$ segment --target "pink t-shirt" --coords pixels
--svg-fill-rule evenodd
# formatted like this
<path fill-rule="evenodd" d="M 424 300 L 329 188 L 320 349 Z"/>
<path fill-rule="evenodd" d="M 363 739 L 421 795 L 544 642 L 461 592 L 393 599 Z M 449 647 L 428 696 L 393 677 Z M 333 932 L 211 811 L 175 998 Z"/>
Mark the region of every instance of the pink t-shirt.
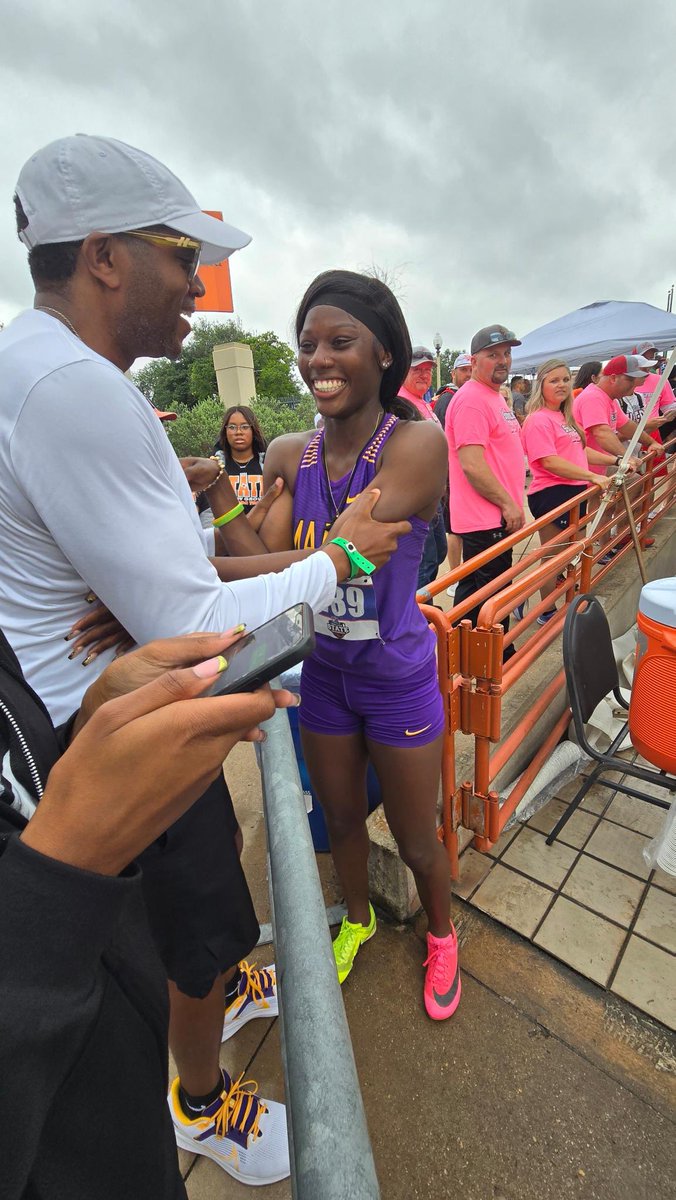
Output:
<path fill-rule="evenodd" d="M 528 415 L 522 427 L 521 434 L 532 474 L 532 481 L 527 493 L 531 494 L 552 486 L 583 484 L 585 479 L 568 479 L 546 469 L 542 464 L 542 459 L 548 456 L 558 456 L 585 471 L 589 470 L 585 451 L 578 433 L 573 427 L 568 425 L 562 412 L 543 408 Z"/>
<path fill-rule="evenodd" d="M 589 431 L 596 425 L 608 425 L 615 434 L 630 420 L 622 410 L 617 400 L 612 399 L 597 385 L 591 383 L 573 400 L 573 412 L 575 419 L 585 433 L 588 448 L 607 453 Z M 589 464 L 590 470 L 598 474 L 606 474 L 606 467 L 602 464 Z"/>
<path fill-rule="evenodd" d="M 664 385 L 656 409 L 651 414 L 651 416 L 663 415 L 668 410 L 676 407 L 676 397 L 668 381 Z M 646 397 L 643 406 L 644 408 L 648 398 L 656 389 L 660 379 L 660 375 L 656 373 L 651 373 L 635 391 Z"/>
<path fill-rule="evenodd" d="M 447 408 L 445 429 L 449 444 L 450 507 L 453 532 L 461 533 L 499 528 L 503 520 L 500 508 L 480 495 L 469 482 L 461 466 L 457 452 L 462 447 L 476 445 L 483 447 L 487 465 L 517 505 L 522 508 L 525 477 L 524 456 L 518 421 L 499 392 L 474 379 L 465 383 L 452 398 Z"/>
<path fill-rule="evenodd" d="M 425 420 L 433 420 L 439 425 L 441 424 L 432 409 L 423 399 L 419 397 L 404 386 L 399 389 L 398 395 L 410 403 L 422 416 Z"/>

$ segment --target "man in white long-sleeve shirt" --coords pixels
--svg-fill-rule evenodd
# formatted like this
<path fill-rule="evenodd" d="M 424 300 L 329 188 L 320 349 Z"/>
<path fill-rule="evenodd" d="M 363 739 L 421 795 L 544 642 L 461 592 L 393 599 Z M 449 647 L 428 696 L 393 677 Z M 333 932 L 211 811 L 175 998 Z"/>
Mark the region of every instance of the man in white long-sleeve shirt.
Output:
<path fill-rule="evenodd" d="M 22 169 L 15 195 L 18 234 L 29 250 L 29 264 L 36 288 L 35 308 L 21 314 L 0 336 L 0 622 L 30 681 L 59 722 L 76 708 L 91 677 L 66 656 L 65 632 L 86 609 L 85 595 L 91 588 L 138 642 L 195 630 L 223 631 L 244 622 L 252 628 L 301 599 L 320 610 L 332 600 L 338 578 L 348 578 L 353 566 L 347 551 L 334 543 L 279 572 L 223 584 L 206 555 L 214 546 L 199 524 L 189 485 L 150 405 L 124 374 L 138 356 L 178 356 L 201 285 L 198 260 L 214 264 L 248 243 L 249 236 L 203 214 L 183 184 L 155 159 L 118 141 L 77 135 L 42 148 Z M 227 1037 L 254 1012 L 258 998 L 271 1016 L 277 1011 L 274 973 L 238 972 L 237 963 L 256 944 L 258 927 L 235 847 L 236 822 L 227 790 L 220 781 L 148 852 L 144 862 L 145 895 L 153 930 L 170 979 L 171 1016 L 170 1037 L 181 1083 L 172 1093 L 172 1113 L 181 1143 L 208 1155 L 243 1182 L 263 1183 L 284 1177 L 289 1169 L 284 1110 L 278 1105 L 251 1124 L 252 1106 L 217 1064 L 224 1023 Z M 379 565 L 388 557 L 403 529 L 372 522 L 368 503 L 358 502 L 341 532 Z M 236 546 L 243 517 L 226 512 Z M 103 670 L 112 652 L 97 658 L 96 671 Z"/>

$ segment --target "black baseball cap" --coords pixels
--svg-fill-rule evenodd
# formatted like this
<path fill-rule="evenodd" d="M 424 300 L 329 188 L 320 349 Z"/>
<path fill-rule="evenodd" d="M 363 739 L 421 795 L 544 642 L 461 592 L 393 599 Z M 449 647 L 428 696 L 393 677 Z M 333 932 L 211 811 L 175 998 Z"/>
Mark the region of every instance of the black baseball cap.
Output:
<path fill-rule="evenodd" d="M 470 351 L 473 356 L 481 350 L 497 345 L 507 343 L 512 346 L 522 345 L 520 341 L 515 334 L 504 326 L 496 324 L 480 329 L 473 337 L 471 343 Z"/>

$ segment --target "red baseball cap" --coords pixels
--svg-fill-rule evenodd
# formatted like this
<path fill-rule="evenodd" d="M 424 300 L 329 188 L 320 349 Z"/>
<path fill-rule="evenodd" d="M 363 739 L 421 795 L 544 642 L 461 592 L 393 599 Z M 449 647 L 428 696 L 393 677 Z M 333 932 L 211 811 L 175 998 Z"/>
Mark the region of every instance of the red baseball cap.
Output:
<path fill-rule="evenodd" d="M 165 411 L 159 410 L 153 407 L 153 410 L 158 418 L 162 421 L 167 421 L 176 420 L 178 415 L 177 413 L 170 411 Z"/>
<path fill-rule="evenodd" d="M 602 372 L 603 376 L 623 375 L 633 378 L 641 378 L 650 373 L 655 363 L 639 355 L 620 355 L 611 359 L 604 367 Z"/>

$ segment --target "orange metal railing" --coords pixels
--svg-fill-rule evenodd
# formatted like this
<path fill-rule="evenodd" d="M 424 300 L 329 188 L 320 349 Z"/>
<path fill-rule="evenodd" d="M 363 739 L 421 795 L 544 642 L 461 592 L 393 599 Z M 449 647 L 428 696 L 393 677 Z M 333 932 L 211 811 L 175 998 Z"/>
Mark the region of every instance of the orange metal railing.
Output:
<path fill-rule="evenodd" d="M 600 489 L 596 485 L 442 577 L 418 594 L 418 602 L 437 635 L 439 680 L 447 711 L 442 762 L 442 823 L 438 832 L 447 850 L 452 878 L 458 874 L 458 828 L 472 830 L 476 850 L 489 851 L 571 721 L 567 706 L 502 805 L 491 784 L 548 708 L 559 699 L 566 685 L 562 668 L 506 737 L 501 741 L 502 697 L 523 678 L 542 653 L 561 633 L 567 609 L 577 590 L 588 591 L 604 579 L 627 554 L 637 554 L 642 567 L 642 554 L 651 530 L 676 504 L 676 454 L 664 476 L 652 453 L 645 458 L 645 472 L 628 479 L 625 495 L 633 520 L 624 509 L 618 514 L 610 504 L 592 538 L 586 533 L 596 511 Z M 505 551 L 529 543 L 535 532 L 565 513 L 570 513 L 570 526 L 542 546 L 527 550 L 509 569 L 446 613 L 431 605 L 432 598 Z M 474 738 L 473 778 L 457 784 L 455 735 L 461 732 Z M 544 600 L 539 598 L 505 635 L 501 621 L 553 579 L 556 585 Z M 535 625 L 538 616 L 561 601 L 555 617 L 542 626 Z M 481 603 L 476 629 L 465 615 Z M 595 510 L 581 517 L 580 506 L 586 500 Z M 503 652 L 509 646 L 516 647 L 504 664 Z M 666 445 L 676 451 L 676 436 Z M 613 550 L 611 561 L 600 562 Z"/>

